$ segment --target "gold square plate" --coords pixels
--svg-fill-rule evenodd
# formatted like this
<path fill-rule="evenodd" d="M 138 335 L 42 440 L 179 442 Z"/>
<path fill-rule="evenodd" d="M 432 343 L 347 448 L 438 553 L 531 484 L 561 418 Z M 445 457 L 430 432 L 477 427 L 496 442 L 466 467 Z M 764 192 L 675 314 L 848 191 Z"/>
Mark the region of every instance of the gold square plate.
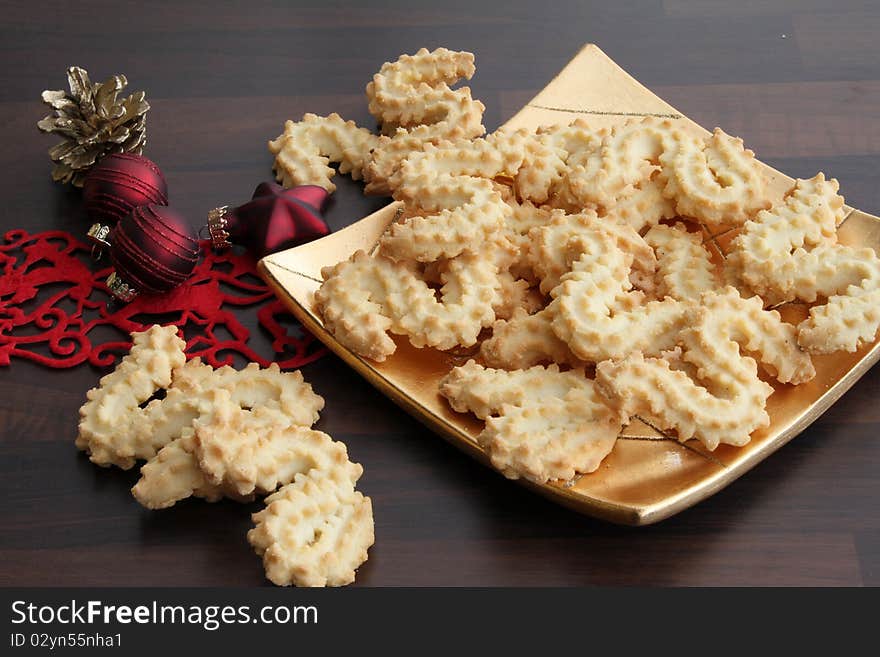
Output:
<path fill-rule="evenodd" d="M 553 482 L 542 485 L 518 481 L 552 500 L 583 513 L 622 524 L 643 525 L 662 520 L 702 500 L 726 486 L 797 435 L 824 412 L 880 358 L 880 347 L 877 342 L 856 352 L 813 357 L 818 376 L 812 381 L 796 387 L 778 384 L 767 405 L 772 424 L 766 429 L 755 433 L 747 447 L 723 446 L 709 453 L 695 441 L 681 444 L 636 421 L 624 430 L 615 447 L 596 472 L 568 482 Z M 454 366 L 465 362 L 459 355 L 412 347 L 405 338 L 396 338 L 398 350 L 382 364 L 364 360 L 337 342 L 314 311 L 313 294 L 321 282 L 320 268 L 346 259 L 357 249 L 371 250 L 401 205 L 394 203 L 346 228 L 314 242 L 268 256 L 260 262 L 260 270 L 282 300 L 311 332 L 384 394 L 439 435 L 489 466 L 489 458 L 475 441 L 483 422 L 451 410 L 438 392 L 439 380 Z M 505 125 L 514 128 L 565 123 L 583 115 L 596 127 L 612 126 L 634 116 L 668 116 L 688 129 L 705 135 L 706 131 L 645 88 L 593 44 L 585 46 L 555 79 Z M 849 208 L 849 213 L 838 234 L 841 242 L 880 249 L 880 218 Z M 791 186 L 792 179 L 765 165 L 768 184 L 779 196 Z M 708 245 L 722 253 L 731 234 L 707 236 Z M 790 307 L 788 313 L 804 313 L 803 308 Z"/>

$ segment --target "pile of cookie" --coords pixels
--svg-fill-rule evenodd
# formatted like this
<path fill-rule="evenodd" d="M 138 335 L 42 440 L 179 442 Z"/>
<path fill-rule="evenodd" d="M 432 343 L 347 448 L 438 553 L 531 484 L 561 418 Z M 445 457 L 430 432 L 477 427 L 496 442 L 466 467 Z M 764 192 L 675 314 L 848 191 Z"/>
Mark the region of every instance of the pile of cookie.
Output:
<path fill-rule="evenodd" d="M 475 360 L 450 372 L 439 389 L 455 409 L 487 420 L 479 441 L 502 473 L 539 482 L 593 472 L 613 447 L 620 428 L 636 416 L 683 441 L 697 439 L 711 450 L 722 444 L 741 446 L 770 421 L 765 406 L 776 385 L 805 383 L 815 376 L 811 355 L 854 350 L 875 339 L 880 319 L 880 262 L 873 250 L 839 245 L 836 230 L 847 214 L 836 181 L 822 174 L 797 182 L 782 199 L 765 186 L 765 172 L 741 140 L 719 130 L 702 137 L 674 121 L 647 117 L 596 130 L 581 118 L 567 125 L 483 134 L 481 105 L 467 89 L 448 86 L 473 74 L 473 55 L 440 49 L 386 63 L 366 89 L 370 110 L 381 124 L 383 136 L 374 136 L 335 115 L 287 123 L 284 134 L 270 144 L 279 178 L 287 184 L 313 183 L 332 188 L 330 163 L 367 181 L 366 192 L 390 193 L 405 204 L 405 215 L 390 226 L 372 253 L 360 251 L 325 271 L 314 301 L 327 329 L 354 353 L 380 362 L 396 351 L 392 334 L 406 336 L 413 345 L 444 350 L 472 348 Z M 805 315 L 796 325 L 783 320 L 776 307 L 800 303 Z M 730 243 L 723 253 L 710 245 L 722 236 Z"/>
<path fill-rule="evenodd" d="M 240 370 L 227 367 L 215 369 L 196 358 L 188 361 L 176 326 L 154 327 L 132 335 L 133 345 L 128 355 L 87 394 L 87 402 L 82 406 L 76 446 L 98 465 L 130 469 L 139 461 L 146 461 L 132 490 L 135 498 L 148 509 L 162 509 L 190 496 L 216 501 L 225 497 L 247 502 L 267 493 L 264 509 L 252 516 L 255 526 L 246 536 L 263 560 L 268 579 L 279 585 L 336 586 L 351 583 L 375 539 L 371 500 L 354 489 L 364 469 L 349 460 L 345 445 L 312 428 L 325 404 L 298 371 L 282 372 L 275 363 L 263 370 L 255 362 Z"/>

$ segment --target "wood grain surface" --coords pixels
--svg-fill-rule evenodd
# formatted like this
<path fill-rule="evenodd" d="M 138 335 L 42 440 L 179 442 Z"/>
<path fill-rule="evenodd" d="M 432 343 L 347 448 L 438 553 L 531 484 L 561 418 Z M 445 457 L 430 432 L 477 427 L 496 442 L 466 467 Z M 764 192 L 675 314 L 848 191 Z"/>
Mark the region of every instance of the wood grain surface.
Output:
<path fill-rule="evenodd" d="M 834 2 L 683 0 L 620 3 L 558 2 L 331 3 L 120 2 L 108 2 L 0 2 L 0 230 L 62 228 L 81 235 L 87 225 L 78 194 L 51 183 L 46 150 L 55 140 L 37 132 L 35 122 L 46 113 L 38 97 L 44 88 L 62 88 L 67 65 L 83 65 L 98 79 L 124 71 L 134 89 L 146 89 L 150 102 L 148 155 L 164 168 L 174 205 L 197 225 L 210 207 L 247 200 L 256 184 L 271 177 L 271 158 L 264 143 L 279 133 L 284 119 L 334 111 L 371 127 L 362 88 L 383 62 L 422 46 L 472 50 L 478 72 L 469 85 L 487 107 L 484 124 L 491 130 L 513 114 L 587 42 L 595 42 L 638 80 L 699 123 L 741 135 L 763 160 L 793 176 L 810 176 L 820 169 L 838 178 L 849 205 L 880 214 L 880 5 L 864 0 Z M 874 369 L 802 435 L 718 495 L 655 527 L 621 528 L 576 515 L 541 499 L 472 461 L 428 432 L 330 355 L 303 370 L 328 405 L 317 427 L 344 441 L 365 470 L 360 488 L 374 499 L 377 541 L 358 576 L 358 585 L 880 585 L 880 404 L 880 370 Z M 264 585 L 261 563 L 244 539 L 255 504 L 186 502 L 163 512 L 144 511 L 128 493 L 137 473 L 97 468 L 73 447 L 78 408 L 102 372 L 85 366 L 58 372 L 15 359 L 0 375 L 0 585 Z M 361 196 L 360 186 L 341 176 L 327 219 L 337 229 L 380 207 L 386 200 Z"/>

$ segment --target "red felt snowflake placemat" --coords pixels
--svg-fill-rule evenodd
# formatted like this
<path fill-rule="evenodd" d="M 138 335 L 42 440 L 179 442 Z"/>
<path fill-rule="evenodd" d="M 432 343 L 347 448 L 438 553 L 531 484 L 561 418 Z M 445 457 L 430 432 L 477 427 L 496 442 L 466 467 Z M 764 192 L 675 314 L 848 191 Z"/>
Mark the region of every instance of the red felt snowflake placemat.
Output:
<path fill-rule="evenodd" d="M 128 304 L 117 304 L 109 294 L 104 282 L 112 269 L 91 260 L 91 247 L 65 231 L 52 231 L 30 234 L 23 230 L 7 231 L 0 247 L 0 366 L 8 366 L 15 357 L 55 368 L 68 368 L 87 362 L 99 367 L 111 366 L 131 345 L 127 335 L 156 323 L 178 325 L 183 331 L 188 357 L 200 357 L 215 367 L 233 363 L 237 356 L 264 366 L 276 361 L 281 368 L 296 368 L 318 359 L 326 352 L 322 344 L 296 322 L 256 273 L 255 260 L 247 254 L 211 251 L 208 241 L 201 242 L 202 256 L 192 276 L 181 286 L 164 295 L 139 297 Z M 237 315 L 244 309 L 255 311 L 257 323 L 269 336 L 272 353 L 259 353 L 250 343 L 250 332 Z"/>

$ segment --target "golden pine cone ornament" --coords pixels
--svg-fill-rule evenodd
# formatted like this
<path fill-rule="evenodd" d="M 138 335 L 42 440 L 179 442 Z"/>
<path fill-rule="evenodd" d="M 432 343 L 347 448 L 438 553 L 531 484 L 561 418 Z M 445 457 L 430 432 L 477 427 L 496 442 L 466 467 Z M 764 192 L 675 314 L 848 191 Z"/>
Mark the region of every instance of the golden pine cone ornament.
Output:
<path fill-rule="evenodd" d="M 108 154 L 123 152 L 141 154 L 146 141 L 146 113 L 150 107 L 145 98 L 145 92 L 137 91 L 122 99 L 117 97 L 128 84 L 125 75 L 114 75 L 102 83 L 92 83 L 85 69 L 73 65 L 67 71 L 70 90 L 44 90 L 41 98 L 54 112 L 41 120 L 36 124 L 41 131 L 58 134 L 65 139 L 48 150 L 48 154 L 55 164 L 52 173 L 53 180 L 81 187 L 88 171 L 101 158 Z"/>

